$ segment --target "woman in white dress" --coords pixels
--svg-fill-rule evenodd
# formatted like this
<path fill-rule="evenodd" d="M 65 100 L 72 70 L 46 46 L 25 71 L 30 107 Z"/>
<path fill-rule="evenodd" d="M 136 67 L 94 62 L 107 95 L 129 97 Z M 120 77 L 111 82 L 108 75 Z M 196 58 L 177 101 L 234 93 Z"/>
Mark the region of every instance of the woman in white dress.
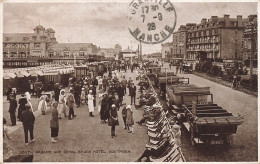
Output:
<path fill-rule="evenodd" d="M 29 92 L 25 92 L 25 96 L 27 100 L 27 104 L 29 104 L 31 108 L 31 110 L 34 114 L 34 111 L 32 105 L 30 101 L 31 100 L 31 96 Z"/>
<path fill-rule="evenodd" d="M 90 90 L 88 96 L 88 103 L 89 115 L 90 117 L 94 117 L 95 116 L 91 113 L 94 112 L 94 97 L 92 93 L 92 90 Z"/>
<path fill-rule="evenodd" d="M 62 119 L 61 116 L 62 113 L 64 113 L 64 117 L 68 117 L 66 115 L 66 99 L 65 90 L 63 89 L 61 89 L 59 97 L 58 107 L 59 119 Z"/>

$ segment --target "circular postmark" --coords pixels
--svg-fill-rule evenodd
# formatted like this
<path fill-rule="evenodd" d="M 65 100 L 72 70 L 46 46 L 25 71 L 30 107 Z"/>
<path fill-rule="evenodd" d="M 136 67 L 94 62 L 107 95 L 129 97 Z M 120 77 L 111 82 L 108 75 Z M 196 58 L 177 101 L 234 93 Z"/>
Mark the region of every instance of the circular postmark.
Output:
<path fill-rule="evenodd" d="M 177 17 L 175 9 L 172 4 L 169 0 L 134 0 L 129 4 L 127 16 L 128 16 L 128 28 L 132 36 L 137 40 L 143 42 L 141 43 L 154 44 L 161 43 L 171 36 L 175 28 Z"/>

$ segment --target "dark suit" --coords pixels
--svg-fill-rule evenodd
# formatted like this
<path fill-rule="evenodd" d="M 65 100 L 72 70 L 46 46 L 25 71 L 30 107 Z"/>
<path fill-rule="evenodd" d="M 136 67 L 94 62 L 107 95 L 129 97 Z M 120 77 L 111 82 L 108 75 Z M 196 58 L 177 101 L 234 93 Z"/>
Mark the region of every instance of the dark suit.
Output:
<path fill-rule="evenodd" d="M 130 86 L 129 89 L 129 93 L 131 97 L 131 106 L 133 102 L 133 100 L 135 105 L 136 91 L 136 86 Z"/>
<path fill-rule="evenodd" d="M 28 143 L 28 130 L 30 133 L 30 139 L 32 140 L 34 139 L 33 132 L 34 125 L 35 119 L 35 117 L 32 112 L 27 109 L 28 110 L 23 111 L 21 115 L 21 120 L 23 124 L 25 136 L 25 143 Z"/>
<path fill-rule="evenodd" d="M 17 101 L 13 98 L 14 99 L 10 99 L 10 105 L 9 109 L 11 122 L 12 122 L 12 126 L 16 125 L 16 118 L 15 114 L 17 106 Z"/>
<path fill-rule="evenodd" d="M 125 90 L 123 86 L 119 86 L 117 90 L 118 98 L 120 106 L 121 105 L 123 100 L 124 93 L 124 89 Z"/>

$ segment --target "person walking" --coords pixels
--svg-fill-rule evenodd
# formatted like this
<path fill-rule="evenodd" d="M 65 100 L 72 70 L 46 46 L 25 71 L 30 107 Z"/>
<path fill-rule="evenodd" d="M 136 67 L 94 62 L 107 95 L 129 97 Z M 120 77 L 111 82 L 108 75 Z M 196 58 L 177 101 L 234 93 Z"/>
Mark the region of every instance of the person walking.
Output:
<path fill-rule="evenodd" d="M 25 141 L 26 147 L 29 143 L 28 142 L 28 130 L 30 133 L 30 142 L 34 142 L 35 141 L 34 138 L 33 131 L 34 129 L 35 117 L 32 111 L 31 106 L 27 104 L 25 107 L 25 111 L 22 112 L 21 116 L 21 120 L 23 124 L 24 131 L 25 137 Z"/>
<path fill-rule="evenodd" d="M 120 107 L 121 106 L 123 101 L 124 91 L 124 87 L 122 83 L 121 83 L 119 87 L 117 89 L 118 99 Z"/>
<path fill-rule="evenodd" d="M 115 104 L 112 104 L 111 108 L 109 112 L 109 120 L 108 125 L 111 126 L 111 136 L 112 138 L 116 136 L 115 131 L 115 126 L 118 126 L 119 124 L 118 120 L 118 116 L 116 106 Z"/>
<path fill-rule="evenodd" d="M 10 95 L 9 96 L 10 105 L 9 108 L 10 117 L 12 125 L 13 126 L 17 125 L 16 124 L 16 118 L 15 114 L 17 106 L 17 102 L 12 94 Z"/>
<path fill-rule="evenodd" d="M 18 101 L 19 106 L 18 109 L 18 116 L 17 117 L 20 122 L 21 113 L 25 110 L 25 106 L 27 103 L 27 99 L 26 99 L 24 94 L 21 94 L 21 97 Z"/>
<path fill-rule="evenodd" d="M 134 83 L 132 83 L 129 88 L 129 92 L 131 99 L 131 105 L 132 105 L 133 101 L 135 106 L 136 92 L 136 86 L 134 86 Z"/>
<path fill-rule="evenodd" d="M 27 100 L 27 104 L 29 104 L 32 112 L 34 112 L 32 105 L 30 101 L 31 100 L 31 96 L 29 92 L 25 92 L 25 96 Z"/>
<path fill-rule="evenodd" d="M 102 99 L 101 104 L 101 108 L 100 115 L 101 123 L 106 123 L 106 121 L 109 117 L 108 102 L 108 98 L 107 93 L 104 93 Z"/>
<path fill-rule="evenodd" d="M 68 117 L 66 115 L 66 106 L 65 102 L 66 104 L 66 99 L 65 90 L 63 89 L 59 91 L 61 92 L 60 93 L 58 105 L 59 119 L 63 119 L 61 118 L 61 114 L 64 114 L 64 117 Z"/>
<path fill-rule="evenodd" d="M 74 94 L 75 99 L 77 107 L 77 108 L 80 107 L 80 100 L 81 88 L 79 82 L 76 82 Z"/>
<path fill-rule="evenodd" d="M 86 99 L 85 88 L 82 88 L 80 97 L 81 101 L 82 106 L 86 100 L 84 99 Z"/>
<path fill-rule="evenodd" d="M 126 81 L 125 76 L 124 75 L 122 80 L 121 81 L 122 85 L 123 83 L 124 91 L 124 96 L 126 94 L 127 80 Z"/>
<path fill-rule="evenodd" d="M 125 128 L 124 126 L 124 130 L 128 129 L 129 131 L 129 129 L 126 123 L 126 116 L 127 112 L 126 105 L 122 110 L 122 116 Z"/>
<path fill-rule="evenodd" d="M 54 139 L 58 137 L 59 127 L 58 108 L 57 110 L 58 104 L 59 103 L 55 101 L 52 106 L 51 114 L 52 112 L 52 114 L 50 122 L 51 134 L 51 141 L 52 143 L 56 143 L 58 141 Z"/>
<path fill-rule="evenodd" d="M 75 99 L 73 93 L 73 89 L 71 89 L 70 92 L 67 97 L 67 102 L 66 103 L 69 109 L 69 111 L 68 120 L 72 120 L 72 117 L 76 117 L 77 115 L 74 114 L 74 107 Z"/>
<path fill-rule="evenodd" d="M 94 112 L 94 97 L 92 93 L 94 92 L 91 90 L 90 89 L 88 96 L 88 103 L 89 115 L 90 117 L 94 117 L 95 116 L 91 113 Z"/>
<path fill-rule="evenodd" d="M 38 111 L 39 109 L 42 113 L 42 115 L 43 115 L 47 114 L 45 113 L 47 109 L 47 106 L 46 99 L 45 95 L 42 95 L 40 98 L 40 100 L 38 106 Z"/>
<path fill-rule="evenodd" d="M 59 83 L 56 83 L 54 87 L 54 93 L 55 101 L 57 101 L 58 103 L 59 99 L 60 91 Z"/>
<path fill-rule="evenodd" d="M 127 110 L 126 113 L 126 125 L 127 125 L 129 129 L 128 133 L 133 133 L 133 124 L 134 126 L 133 111 L 131 105 L 127 105 L 126 110 Z"/>
<path fill-rule="evenodd" d="M 179 68 L 179 64 L 177 64 L 176 69 L 176 76 L 178 74 Z"/>

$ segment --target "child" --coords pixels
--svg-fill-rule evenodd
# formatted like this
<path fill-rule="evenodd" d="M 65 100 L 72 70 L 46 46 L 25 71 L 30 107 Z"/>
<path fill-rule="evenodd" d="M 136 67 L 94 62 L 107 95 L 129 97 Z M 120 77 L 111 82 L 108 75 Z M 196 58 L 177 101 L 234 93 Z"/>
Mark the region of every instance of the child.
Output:
<path fill-rule="evenodd" d="M 84 90 L 86 89 L 82 88 L 81 94 L 80 99 L 81 97 L 81 104 L 83 105 L 84 102 L 86 98 L 86 95 Z"/>

